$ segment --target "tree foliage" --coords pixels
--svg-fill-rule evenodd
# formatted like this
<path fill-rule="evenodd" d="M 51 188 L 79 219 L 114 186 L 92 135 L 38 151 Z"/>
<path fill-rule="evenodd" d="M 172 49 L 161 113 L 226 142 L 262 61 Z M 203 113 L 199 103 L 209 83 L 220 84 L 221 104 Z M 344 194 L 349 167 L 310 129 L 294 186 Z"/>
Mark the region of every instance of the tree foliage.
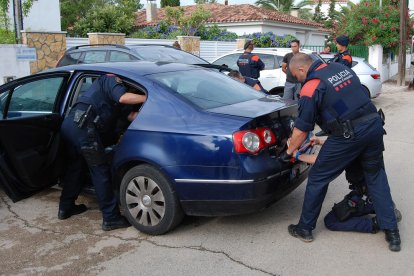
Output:
<path fill-rule="evenodd" d="M 183 34 L 191 36 L 195 34 L 200 27 L 203 26 L 208 19 L 211 15 L 211 11 L 205 10 L 201 5 L 189 16 L 184 16 L 184 9 L 182 8 L 167 7 L 165 11 L 166 11 L 166 22 L 170 24 L 178 26 Z"/>
<path fill-rule="evenodd" d="M 135 12 L 142 7 L 139 0 L 61 0 L 61 18 L 62 30 L 67 30 L 70 35 L 84 36 L 89 32 L 122 32 L 128 34 L 132 32 L 135 18 Z"/>
<path fill-rule="evenodd" d="M 336 2 L 335 0 L 331 0 L 330 2 L 327 19 L 326 19 L 325 23 L 325 27 L 328 28 L 333 28 L 335 23 L 336 22 L 337 22 L 339 17 L 339 13 L 335 10 L 335 6 Z"/>
<path fill-rule="evenodd" d="M 0 16 L 1 18 L 0 27 L 5 29 L 8 30 L 9 26 L 10 19 L 8 17 L 8 11 L 10 7 L 10 3 L 14 4 L 13 3 L 13 1 L 7 0 L 0 0 Z M 22 8 L 23 16 L 28 16 L 28 15 L 33 4 L 33 0 L 21 0 L 21 4 Z"/>
<path fill-rule="evenodd" d="M 194 3 L 199 4 L 210 4 L 217 3 L 217 0 L 194 0 Z"/>
<path fill-rule="evenodd" d="M 258 0 L 254 3 L 258 6 L 267 9 L 279 11 L 285 13 L 290 13 L 291 11 L 294 7 L 299 8 L 299 10 L 298 14 L 300 18 L 310 20 L 312 19 L 312 15 L 311 10 L 308 6 L 314 5 L 312 4 L 315 3 L 311 0 L 305 0 L 301 1 L 294 5 L 295 0 Z"/>
<path fill-rule="evenodd" d="M 399 41 L 399 32 L 400 28 L 399 17 L 399 8 L 394 5 L 390 0 L 382 0 L 382 10 L 379 9 L 379 0 L 365 0 L 358 4 L 353 6 L 347 16 L 342 16 L 338 22 L 337 29 L 337 35 L 346 34 L 351 38 L 351 44 L 371 46 L 369 45 L 379 44 L 383 46 L 385 50 L 394 50 L 398 47 Z M 413 20 L 409 18 L 409 14 L 407 12 L 407 29 L 409 37 L 413 32 Z"/>
<path fill-rule="evenodd" d="M 173 7 L 180 6 L 180 0 L 161 0 L 160 2 L 161 8 L 167 7 L 168 6 Z"/>
<path fill-rule="evenodd" d="M 324 14 L 321 12 L 322 0 L 319 0 L 317 6 L 316 5 L 315 10 L 313 15 L 313 19 L 315 22 L 322 23 L 325 19 Z"/>

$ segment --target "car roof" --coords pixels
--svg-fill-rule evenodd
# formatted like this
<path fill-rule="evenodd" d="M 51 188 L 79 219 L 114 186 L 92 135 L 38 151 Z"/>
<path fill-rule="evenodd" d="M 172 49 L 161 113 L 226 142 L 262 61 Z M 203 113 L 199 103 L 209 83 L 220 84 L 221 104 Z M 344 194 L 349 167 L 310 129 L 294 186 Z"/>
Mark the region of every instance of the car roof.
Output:
<path fill-rule="evenodd" d="M 253 52 L 251 53 L 258 53 L 277 54 L 282 54 L 284 55 L 288 53 L 292 52 L 291 48 L 254 48 Z M 313 53 L 314 53 L 314 51 L 307 49 L 300 49 L 300 52 L 308 54 Z M 233 52 L 244 52 L 244 50 L 242 49 L 238 49 Z"/>
<path fill-rule="evenodd" d="M 67 52 L 75 50 L 89 49 L 93 48 L 102 49 L 111 49 L 115 48 L 129 50 L 132 48 L 139 47 L 164 47 L 177 49 L 170 45 L 154 43 L 154 44 L 147 43 L 143 43 L 141 44 L 124 45 L 116 44 L 86 44 L 74 46 L 68 49 L 67 48 Z"/>
<path fill-rule="evenodd" d="M 334 56 L 334 54 L 321 54 L 319 55 L 323 58 L 333 58 Z M 359 62 L 365 61 L 365 58 L 352 56 L 352 59 Z"/>
<path fill-rule="evenodd" d="M 139 61 L 134 62 L 112 62 L 104 63 L 82 64 L 76 64 L 50 69 L 43 72 L 66 71 L 74 71 L 78 70 L 91 71 L 96 71 L 116 73 L 116 72 L 123 73 L 127 73 L 142 76 L 150 74 L 159 73 L 169 72 L 174 71 L 182 71 L 198 69 L 200 70 L 205 68 L 196 65 L 192 65 L 179 63 L 161 62 Z"/>

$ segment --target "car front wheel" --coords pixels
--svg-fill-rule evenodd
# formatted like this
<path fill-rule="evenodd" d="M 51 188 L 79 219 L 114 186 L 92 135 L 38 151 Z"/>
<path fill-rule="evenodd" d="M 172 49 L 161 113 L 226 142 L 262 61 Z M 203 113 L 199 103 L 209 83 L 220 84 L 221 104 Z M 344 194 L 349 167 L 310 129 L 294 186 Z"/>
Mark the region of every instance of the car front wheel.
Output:
<path fill-rule="evenodd" d="M 161 235 L 175 228 L 181 221 L 183 217 L 183 213 L 180 205 L 175 193 L 166 177 L 154 167 L 147 165 L 140 165 L 132 168 L 125 174 L 121 182 L 120 193 L 121 203 L 124 210 L 124 215 L 133 226 L 142 232 L 153 235 Z"/>

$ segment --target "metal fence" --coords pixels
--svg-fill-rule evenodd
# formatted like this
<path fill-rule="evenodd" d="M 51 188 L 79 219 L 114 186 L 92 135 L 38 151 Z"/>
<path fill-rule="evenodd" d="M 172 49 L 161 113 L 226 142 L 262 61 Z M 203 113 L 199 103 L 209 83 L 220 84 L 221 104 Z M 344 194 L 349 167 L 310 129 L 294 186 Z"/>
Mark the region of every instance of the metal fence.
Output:
<path fill-rule="evenodd" d="M 367 46 L 360 46 L 354 45 L 350 45 L 349 44 L 348 49 L 351 55 L 352 56 L 364 58 L 366 60 L 368 60 L 369 51 Z M 325 46 L 317 45 L 304 45 L 303 48 L 311 50 L 318 53 L 322 52 Z M 331 53 L 336 53 L 337 51 L 335 45 L 330 45 L 331 49 Z"/>

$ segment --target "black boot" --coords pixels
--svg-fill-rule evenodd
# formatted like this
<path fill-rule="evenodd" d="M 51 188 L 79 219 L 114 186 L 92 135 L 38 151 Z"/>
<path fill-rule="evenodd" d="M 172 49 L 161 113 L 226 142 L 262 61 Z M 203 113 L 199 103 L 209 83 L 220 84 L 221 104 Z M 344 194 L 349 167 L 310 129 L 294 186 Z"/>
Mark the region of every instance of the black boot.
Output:
<path fill-rule="evenodd" d="M 398 228 L 393 230 L 384 230 L 385 234 L 385 238 L 388 243 L 389 243 L 389 248 L 392 252 L 393 251 L 397 252 L 401 250 L 401 242 Z"/>
<path fill-rule="evenodd" d="M 102 224 L 102 230 L 107 231 L 109 231 L 122 228 L 126 228 L 132 225 L 123 217 L 121 215 L 120 217 L 114 220 L 106 221 L 104 220 Z"/>
<path fill-rule="evenodd" d="M 81 205 L 72 205 L 74 206 L 66 210 L 60 209 L 59 210 L 58 215 L 58 219 L 63 220 L 64 220 L 74 215 L 77 215 L 82 213 L 86 211 L 87 209 L 87 207 L 83 204 L 79 204 Z"/>
<path fill-rule="evenodd" d="M 297 225 L 290 224 L 288 228 L 289 234 L 305 242 L 311 242 L 313 241 L 313 237 L 312 232 L 313 231 L 305 229 L 301 228 Z"/>
<path fill-rule="evenodd" d="M 375 234 L 379 232 L 380 228 L 378 223 L 377 218 L 375 215 L 373 218 L 372 216 L 372 231 L 371 233 Z"/>

